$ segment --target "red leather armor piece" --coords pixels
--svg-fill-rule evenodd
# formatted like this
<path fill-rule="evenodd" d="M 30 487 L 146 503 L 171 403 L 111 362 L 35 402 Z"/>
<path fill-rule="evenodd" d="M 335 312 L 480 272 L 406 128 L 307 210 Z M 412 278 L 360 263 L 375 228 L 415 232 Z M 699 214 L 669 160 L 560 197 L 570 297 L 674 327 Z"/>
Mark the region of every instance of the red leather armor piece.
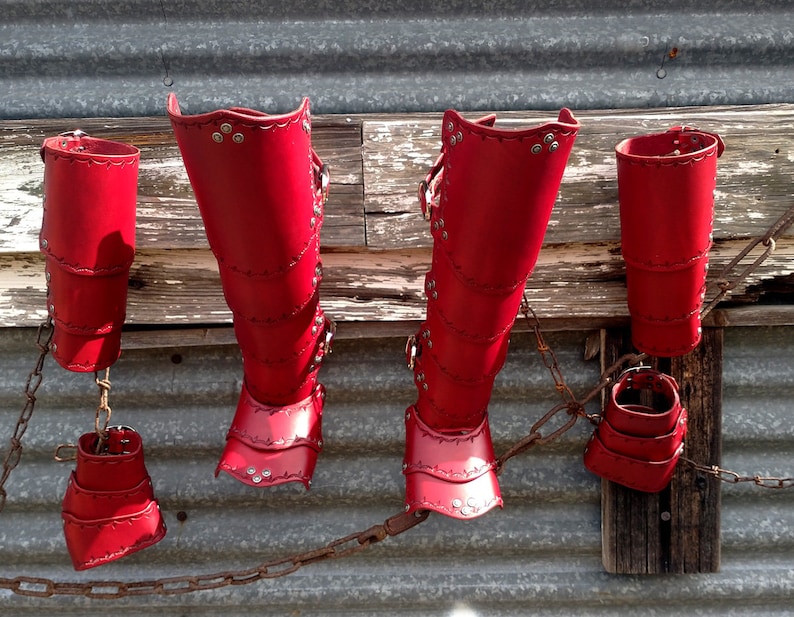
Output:
<path fill-rule="evenodd" d="M 406 479 L 406 511 L 433 510 L 455 518 L 464 519 L 480 516 L 496 506 L 502 507 L 503 503 L 494 471 L 496 464 L 487 417 L 472 431 L 458 434 L 438 433 L 422 422 L 412 406 L 406 413 L 406 448 L 403 469 Z"/>
<path fill-rule="evenodd" d="M 128 144 L 90 137 L 80 130 L 45 139 L 41 151 L 44 164 L 44 208 L 39 247 L 45 256 L 47 285 L 47 306 L 55 326 L 51 350 L 56 361 L 64 368 L 78 372 L 91 372 L 110 367 L 120 356 L 121 330 L 125 317 L 129 272 L 135 253 L 135 228 L 139 150 Z"/>
<path fill-rule="evenodd" d="M 333 327 L 320 308 L 318 288 L 321 280 L 320 235 L 328 174 L 311 145 L 311 122 L 308 98 L 293 112 L 277 116 L 242 108 L 225 109 L 197 115 L 182 115 L 174 94 L 168 97 L 168 113 L 203 220 L 210 246 L 217 260 L 225 299 L 233 314 L 234 330 L 242 353 L 244 378 L 239 403 L 217 468 L 252 486 L 267 486 L 297 480 L 308 488 L 322 442 L 320 434 L 323 393 L 317 382 L 317 371 L 330 349 Z"/>
<path fill-rule="evenodd" d="M 718 135 L 683 127 L 676 127 L 666 132 L 633 137 L 620 142 L 616 147 L 620 209 L 622 250 L 627 272 L 628 305 L 632 321 L 632 340 L 637 349 L 653 355 L 668 357 L 682 355 L 694 349 L 700 341 L 700 310 L 704 297 L 708 255 L 712 240 L 713 210 L 718 158 L 724 150 L 724 144 Z"/>
<path fill-rule="evenodd" d="M 221 469 L 249 486 L 271 486 L 292 481 L 299 481 L 309 488 L 317 457 L 322 447 L 321 421 L 325 390 L 320 384 L 309 397 L 292 405 L 274 407 L 258 403 L 249 393 L 244 384 L 241 398 L 227 437 L 227 444 L 223 458 L 216 470 L 216 476 Z"/>
<path fill-rule="evenodd" d="M 626 371 L 612 387 L 602 418 L 585 450 L 584 463 L 587 469 L 601 477 L 639 491 L 658 492 L 665 488 L 669 483 L 683 448 L 687 425 L 687 412 L 680 403 L 677 385 L 671 377 L 647 368 Z M 654 393 L 654 403 L 650 406 L 633 403 L 622 402 L 630 391 L 646 390 Z"/>
<path fill-rule="evenodd" d="M 420 187 L 420 201 L 430 223 L 434 242 L 431 269 L 426 275 L 427 316 L 408 348 L 418 394 L 413 410 L 427 429 L 410 438 L 433 441 L 422 453 L 426 469 L 443 469 L 443 459 L 433 460 L 432 453 L 442 438 L 460 441 L 463 434 L 476 452 L 491 449 L 490 436 L 483 428 L 495 378 L 502 368 L 507 352 L 509 334 L 516 317 L 527 279 L 536 262 L 567 160 L 580 125 L 566 108 L 554 122 L 527 129 L 495 128 L 493 115 L 474 123 L 449 110 L 442 121 L 442 154 Z M 411 473 L 411 465 L 406 472 L 406 491 L 408 507 L 433 509 L 458 518 L 475 516 L 502 502 L 493 468 L 483 467 L 483 473 L 453 480 L 439 473 Z M 468 506 L 464 517 L 449 505 L 454 498 L 456 503 L 476 503 L 478 507 Z"/>
<path fill-rule="evenodd" d="M 128 427 L 113 427 L 108 430 L 108 441 L 100 454 L 96 454 L 97 435 L 93 432 L 82 435 L 78 441 L 76 469 L 71 474 L 63 500 L 62 511 L 66 544 L 75 569 L 82 570 L 102 565 L 157 543 L 165 536 L 166 528 L 153 492 L 151 481 L 145 467 L 142 443 L 138 433 Z"/>

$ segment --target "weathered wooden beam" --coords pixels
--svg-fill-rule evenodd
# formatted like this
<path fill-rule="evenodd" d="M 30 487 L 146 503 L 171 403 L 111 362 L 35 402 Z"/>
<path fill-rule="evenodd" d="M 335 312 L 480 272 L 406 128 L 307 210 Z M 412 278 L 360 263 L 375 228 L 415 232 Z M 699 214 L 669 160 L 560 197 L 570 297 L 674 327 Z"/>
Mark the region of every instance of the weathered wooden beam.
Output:
<path fill-rule="evenodd" d="M 717 572 L 720 566 L 720 482 L 717 478 L 701 473 L 682 460 L 679 464 L 670 485 L 659 493 L 642 493 L 602 479 L 602 560 L 606 571 L 623 574 L 696 573 Z M 702 341 L 696 349 L 686 356 L 670 359 L 653 358 L 649 362 L 658 369 L 668 373 L 678 382 L 682 404 L 688 410 L 689 418 L 684 455 L 686 459 L 705 465 L 719 464 L 721 455 L 721 407 L 723 330 L 719 328 L 704 328 Z M 629 330 L 610 330 L 603 333 L 602 364 L 608 366 L 631 348 Z"/>

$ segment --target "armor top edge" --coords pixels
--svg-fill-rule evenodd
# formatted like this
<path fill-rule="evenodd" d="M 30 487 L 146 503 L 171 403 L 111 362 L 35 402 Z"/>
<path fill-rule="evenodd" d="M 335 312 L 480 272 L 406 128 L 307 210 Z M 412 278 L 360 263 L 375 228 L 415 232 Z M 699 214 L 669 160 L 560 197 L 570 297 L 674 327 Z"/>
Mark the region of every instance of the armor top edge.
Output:
<path fill-rule="evenodd" d="M 73 133 L 45 138 L 41 148 L 42 160 L 47 154 L 56 158 L 62 157 L 84 161 L 90 160 L 96 162 L 118 164 L 137 163 L 141 151 L 136 147 L 130 144 L 88 136 L 80 131 L 74 131 Z"/>
<path fill-rule="evenodd" d="M 172 122 L 183 124 L 205 125 L 215 123 L 222 119 L 233 120 L 243 125 L 268 127 L 275 126 L 283 127 L 310 115 L 310 101 L 308 97 L 304 97 L 298 107 L 293 111 L 283 114 L 271 115 L 261 111 L 242 107 L 233 107 L 225 109 L 218 109 L 210 112 L 195 114 L 182 114 L 177 98 L 174 93 L 169 93 L 167 101 L 167 112 Z"/>
<path fill-rule="evenodd" d="M 529 127 L 496 127 L 491 123 L 484 123 L 480 121 L 467 120 L 457 110 L 451 109 L 447 110 L 444 115 L 444 127 L 450 121 L 474 133 L 496 137 L 503 137 L 507 135 L 517 138 L 533 135 L 543 132 L 556 130 L 565 135 L 575 134 L 581 127 L 580 123 L 568 108 L 561 108 L 556 121 L 551 121 Z"/>
<path fill-rule="evenodd" d="M 635 136 L 624 139 L 615 146 L 616 157 L 630 163 L 648 163 L 673 165 L 698 161 L 714 156 L 719 157 L 724 149 L 724 143 L 719 135 L 705 131 L 683 127 L 677 127 L 667 131 Z M 689 136 L 693 138 L 694 148 L 690 149 L 676 147 L 683 136 Z"/>

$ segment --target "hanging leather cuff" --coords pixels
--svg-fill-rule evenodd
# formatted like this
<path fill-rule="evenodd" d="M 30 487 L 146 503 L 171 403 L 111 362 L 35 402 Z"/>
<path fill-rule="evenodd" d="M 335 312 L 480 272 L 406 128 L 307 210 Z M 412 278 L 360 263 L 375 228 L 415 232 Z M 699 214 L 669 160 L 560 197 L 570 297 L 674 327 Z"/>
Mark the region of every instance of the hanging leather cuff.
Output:
<path fill-rule="evenodd" d="M 75 569 L 82 570 L 105 564 L 157 543 L 165 536 L 166 528 L 157 502 L 154 497 L 151 481 L 144 464 L 142 442 L 139 434 L 129 427 L 113 427 L 108 430 L 108 442 L 104 451 L 99 454 L 95 453 L 97 433 L 86 433 L 78 440 L 76 469 L 72 473 L 62 502 L 62 514 L 66 544 Z"/>
<path fill-rule="evenodd" d="M 699 343 L 701 335 L 700 310 L 704 298 L 709 249 L 712 242 L 713 207 L 718 158 L 724 150 L 724 144 L 718 135 L 684 127 L 675 127 L 666 132 L 633 137 L 622 141 L 616 147 L 620 209 L 622 251 L 626 264 L 627 300 L 632 322 L 632 340 L 638 350 L 657 356 L 678 356 L 689 352 Z"/>
<path fill-rule="evenodd" d="M 585 450 L 584 457 L 585 467 L 598 476 L 636 490 L 647 492 L 659 492 L 669 484 L 682 451 L 687 425 L 687 413 L 680 403 L 677 383 L 670 377 L 646 367 L 625 372 L 612 387 L 601 421 L 595 430 Z M 651 406 L 619 401 L 641 391 L 647 391 L 654 400 Z"/>
<path fill-rule="evenodd" d="M 448 434 L 435 431 L 422 422 L 412 406 L 406 413 L 406 447 L 403 469 L 406 479 L 406 512 L 432 510 L 459 519 L 473 518 L 482 515 L 494 507 L 503 505 L 495 471 L 496 463 L 487 417 L 472 431 L 465 433 Z"/>
<path fill-rule="evenodd" d="M 120 355 L 121 329 L 125 318 L 129 272 L 135 252 L 135 227 L 139 150 L 131 145 L 90 137 L 81 131 L 76 131 L 45 139 L 41 151 L 44 167 L 44 209 L 39 248 L 46 257 L 47 307 L 55 326 L 51 350 L 56 361 L 67 370 L 89 372 L 108 368 Z"/>

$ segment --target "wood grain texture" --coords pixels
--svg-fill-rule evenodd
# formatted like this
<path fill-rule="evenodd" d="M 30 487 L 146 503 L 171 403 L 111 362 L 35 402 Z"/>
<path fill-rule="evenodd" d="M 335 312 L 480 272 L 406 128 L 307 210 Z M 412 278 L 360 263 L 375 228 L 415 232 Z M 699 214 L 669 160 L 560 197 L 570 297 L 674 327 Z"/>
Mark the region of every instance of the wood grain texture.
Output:
<path fill-rule="evenodd" d="M 790 179 L 794 173 L 794 104 L 766 106 L 575 112 L 584 124 L 569 161 L 538 263 L 526 289 L 534 308 L 549 327 L 603 327 L 626 321 L 624 269 L 620 253 L 616 174 L 613 147 L 621 138 L 685 123 L 720 133 L 728 145 L 719 165 L 711 280 L 714 285 L 721 267 L 752 237 L 761 234 L 792 202 Z M 43 267 L 38 251 L 43 167 L 38 151 L 43 137 L 79 127 L 93 135 L 132 143 L 141 148 L 136 260 L 131 273 L 128 325 L 221 326 L 230 320 L 196 204 L 168 120 L 157 118 L 21 120 L 4 122 L 0 129 L 0 326 L 31 326 L 43 319 Z M 323 303 L 339 323 L 372 324 L 420 320 L 423 313 L 422 278 L 429 264 L 430 234 L 416 202 L 416 186 L 438 154 L 441 114 L 316 116 L 313 123 L 313 142 L 320 156 L 330 165 L 332 182 L 322 234 L 324 270 Z M 794 231 L 789 230 L 779 242 L 775 254 L 709 318 L 725 326 L 764 323 L 793 324 Z M 503 127 L 534 125 L 553 118 L 547 111 L 498 113 Z"/>

